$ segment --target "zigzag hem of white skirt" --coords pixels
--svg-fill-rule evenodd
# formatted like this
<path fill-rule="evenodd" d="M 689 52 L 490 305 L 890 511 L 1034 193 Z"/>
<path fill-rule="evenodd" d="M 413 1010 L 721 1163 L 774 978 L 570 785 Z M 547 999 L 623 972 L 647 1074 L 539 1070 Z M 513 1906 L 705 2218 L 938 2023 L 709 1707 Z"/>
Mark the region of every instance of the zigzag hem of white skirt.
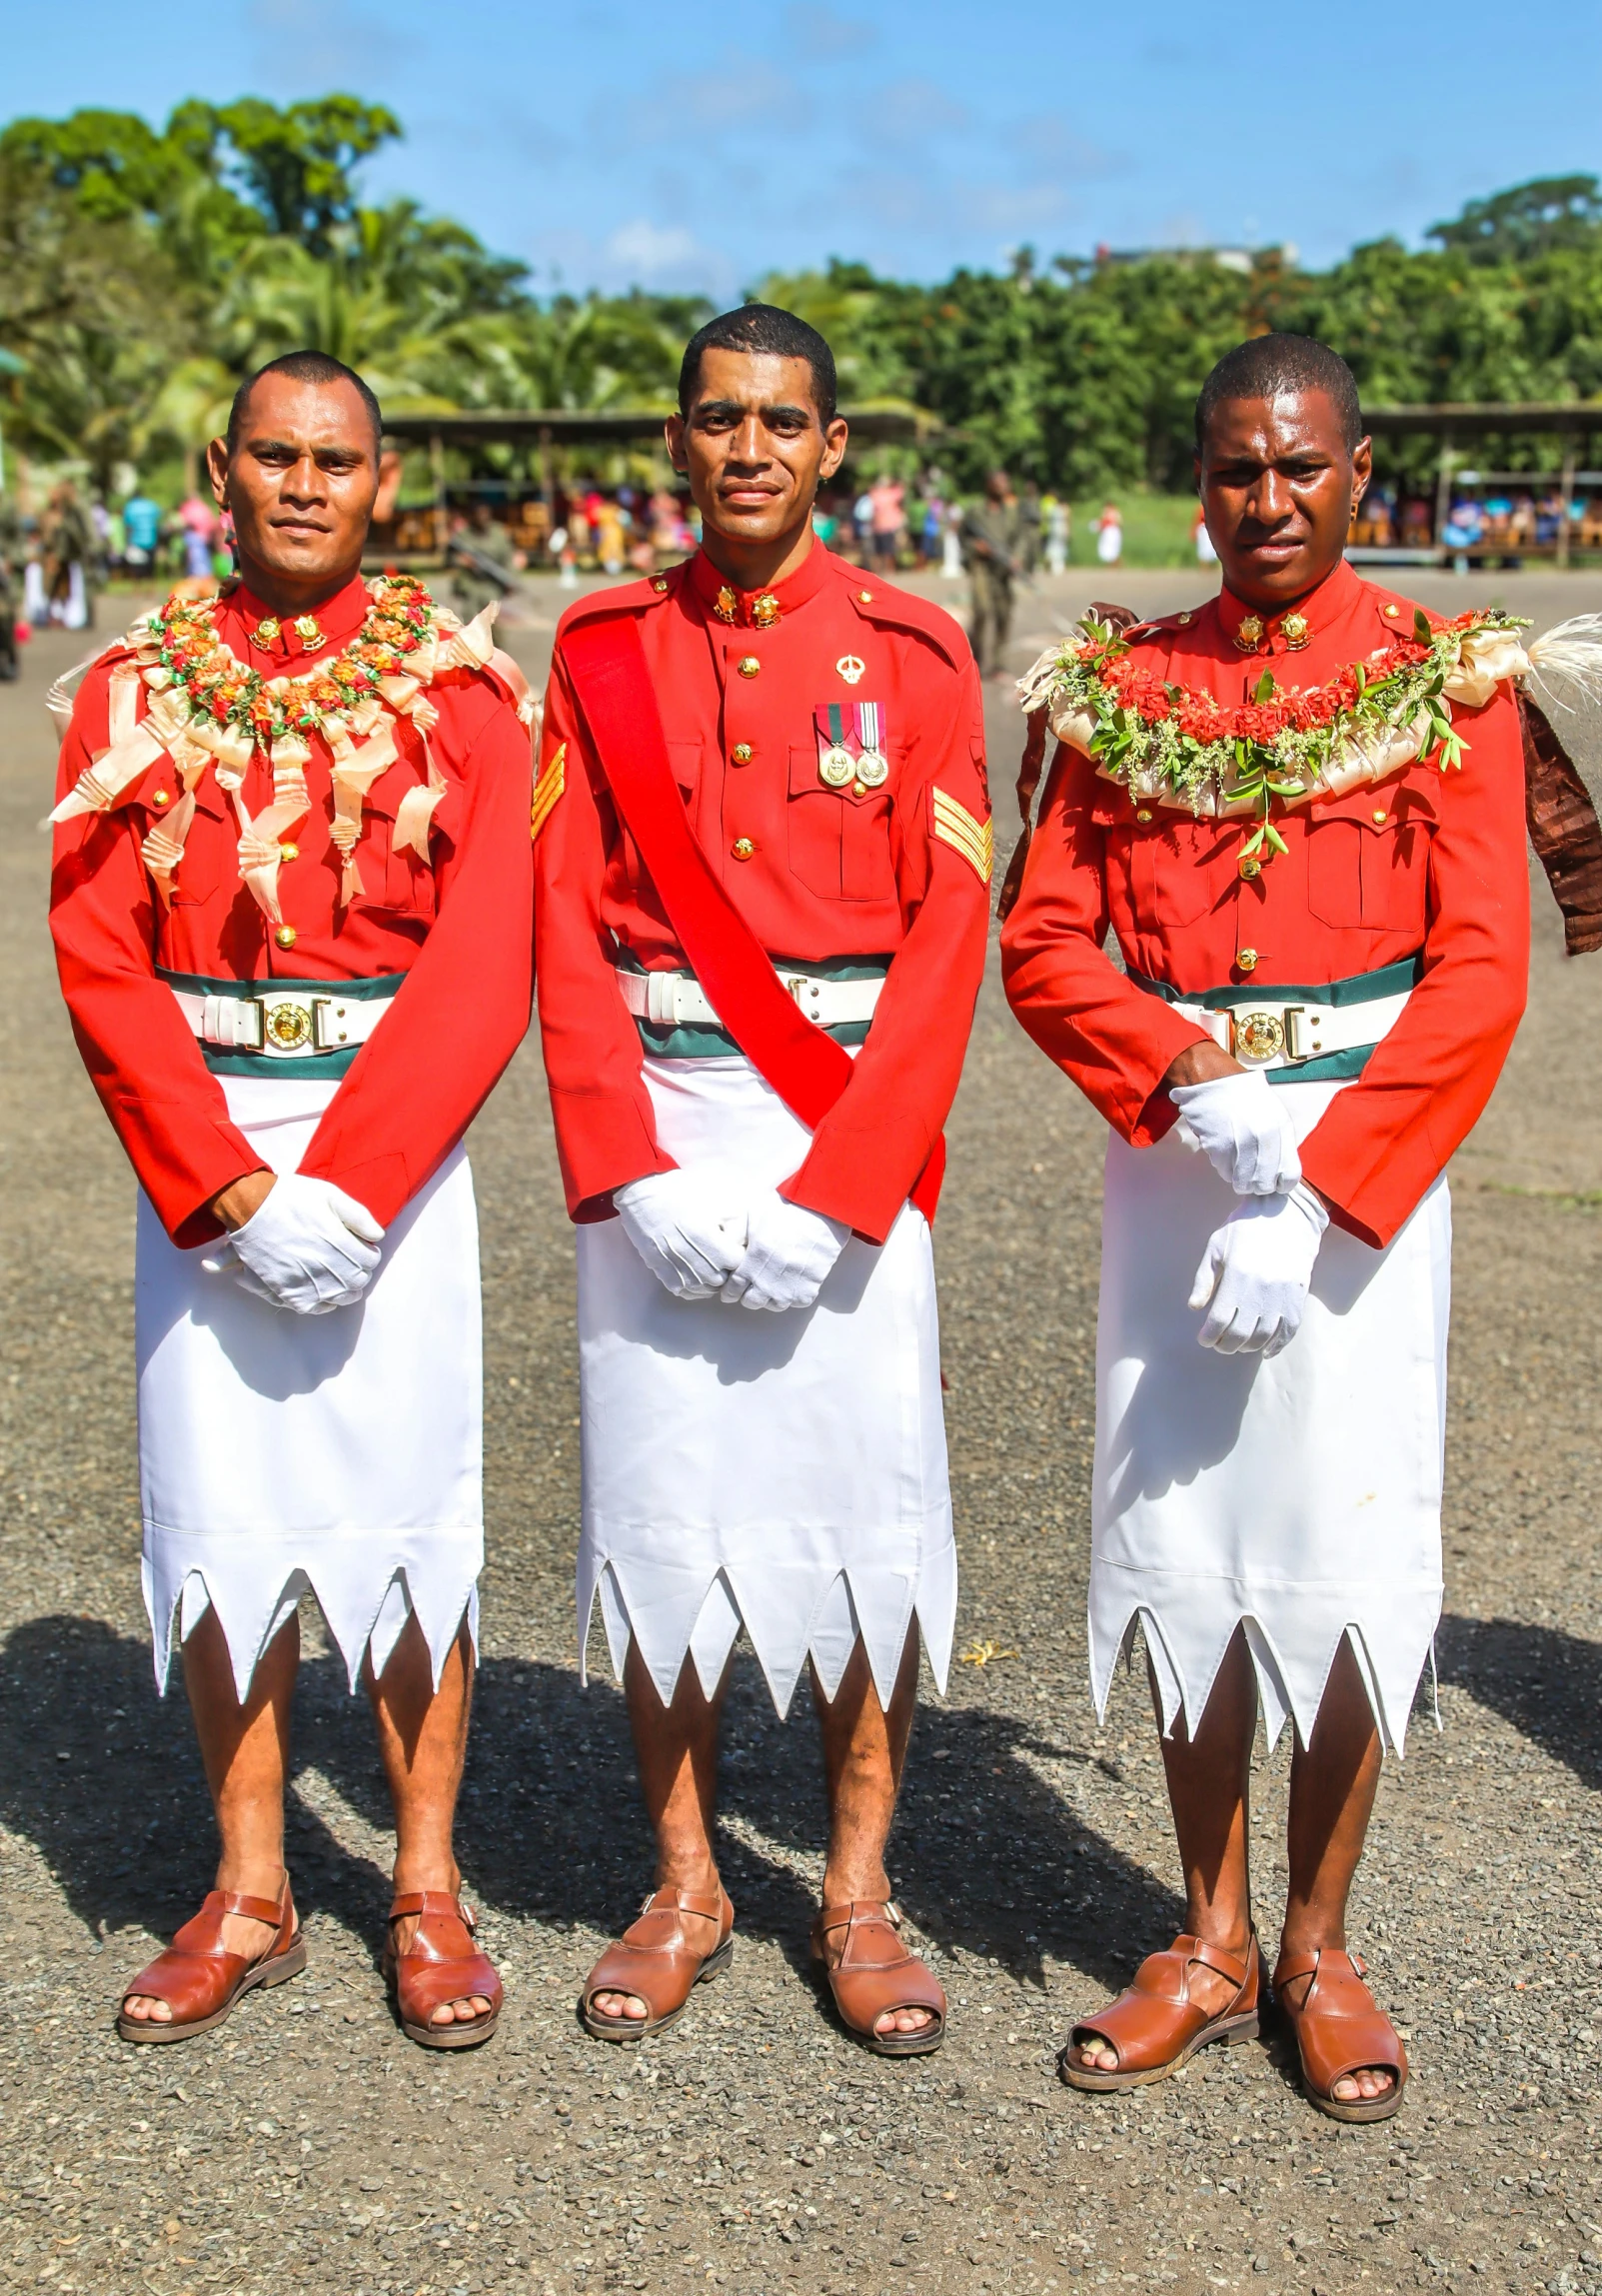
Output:
<path fill-rule="evenodd" d="M 379 1532 L 211 1533 L 172 1529 L 146 1520 L 141 1568 L 143 1592 L 152 1632 L 157 1691 L 166 1692 L 173 1647 L 185 1640 L 209 1607 L 215 1610 L 227 1643 L 238 1696 L 243 1704 L 261 1657 L 304 1593 L 314 1595 L 347 1669 L 349 1689 L 355 1691 L 366 1655 L 381 1674 L 409 1617 L 415 1615 L 428 1645 L 435 1688 L 465 1617 L 476 1651 L 479 1625 L 478 1579 L 485 1559 L 482 1523 Z"/>
<path fill-rule="evenodd" d="M 1234 1632 L 1243 1629 L 1255 1672 L 1268 1744 L 1272 1749 L 1289 1717 L 1301 1743 L 1308 1743 L 1342 1639 L 1350 1643 L 1385 1750 L 1403 1754 L 1409 1717 L 1426 1660 L 1434 1683 L 1434 1639 L 1443 1606 L 1440 1581 L 1407 1586 L 1332 1582 L 1295 1586 L 1162 1573 L 1160 1594 L 1149 1571 L 1120 1573 L 1118 1566 L 1098 1561 L 1087 1622 L 1092 1693 L 1099 1718 L 1104 1719 L 1117 1660 L 1129 1654 L 1138 1623 L 1156 1679 L 1165 1737 L 1182 1711 L 1188 1735 L 1195 1734 Z M 1114 1573 L 1141 1581 L 1108 1599 L 1104 1575 Z"/>
<path fill-rule="evenodd" d="M 802 1670 L 810 1659 L 826 1699 L 833 1700 L 857 1639 L 862 1640 L 879 1700 L 888 1706 L 914 1615 L 936 1687 L 944 1694 L 954 1629 L 957 1577 L 955 1545 L 948 1532 L 911 1570 L 889 1566 L 820 1566 L 796 1585 L 793 1570 L 778 1587 L 762 1564 L 744 1566 L 725 1561 L 708 1573 L 644 1565 L 582 1547 L 577 1591 L 581 1679 L 587 1681 L 587 1639 L 598 1592 L 614 1673 L 621 1680 L 631 1640 L 636 1642 L 664 1704 L 673 1697 L 687 1654 L 693 1658 L 704 1693 L 713 1696 L 743 1625 L 783 1719 Z"/>

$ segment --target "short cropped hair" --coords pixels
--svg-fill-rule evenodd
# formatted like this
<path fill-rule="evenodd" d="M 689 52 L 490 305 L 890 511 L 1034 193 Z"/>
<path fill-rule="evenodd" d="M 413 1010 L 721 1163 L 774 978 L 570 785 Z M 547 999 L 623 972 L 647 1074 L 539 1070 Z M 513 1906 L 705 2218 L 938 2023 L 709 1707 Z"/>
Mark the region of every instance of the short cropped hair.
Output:
<path fill-rule="evenodd" d="M 370 418 L 374 435 L 375 460 L 382 446 L 383 420 L 379 400 L 365 381 L 348 366 L 321 351 L 306 349 L 285 354 L 263 365 L 241 383 L 232 400 L 226 434 L 227 447 L 231 456 L 237 448 L 239 433 L 250 394 L 257 383 L 268 375 L 281 374 L 297 381 L 321 386 L 344 381 L 355 388 Z"/>
<path fill-rule="evenodd" d="M 1333 351 L 1314 338 L 1292 334 L 1271 333 L 1245 341 L 1223 356 L 1205 379 L 1195 407 L 1195 435 L 1197 451 L 1204 449 L 1208 426 L 1217 406 L 1226 401 L 1267 399 L 1298 392 L 1317 390 L 1328 396 L 1340 417 L 1346 450 L 1355 450 L 1363 434 L 1358 388 L 1350 367 Z"/>
<path fill-rule="evenodd" d="M 700 379 L 703 354 L 711 348 L 804 360 L 810 369 L 813 400 L 824 426 L 836 415 L 837 381 L 833 356 L 824 338 L 808 324 L 783 308 L 753 302 L 715 318 L 693 336 L 685 349 L 679 377 L 678 400 L 681 416 L 686 415 Z"/>

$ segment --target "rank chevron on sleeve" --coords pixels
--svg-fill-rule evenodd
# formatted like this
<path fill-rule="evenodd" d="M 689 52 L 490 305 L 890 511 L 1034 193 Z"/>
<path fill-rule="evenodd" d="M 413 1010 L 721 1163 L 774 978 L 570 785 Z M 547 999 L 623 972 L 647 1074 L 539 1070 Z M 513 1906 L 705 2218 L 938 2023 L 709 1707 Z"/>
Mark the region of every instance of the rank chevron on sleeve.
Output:
<path fill-rule="evenodd" d="M 932 791 L 932 834 L 950 846 L 969 863 L 983 884 L 990 883 L 993 860 L 993 830 L 990 821 L 981 823 L 948 793 L 936 786 Z"/>
<path fill-rule="evenodd" d="M 566 745 L 564 741 L 553 753 L 536 781 L 531 812 L 531 837 L 537 842 L 565 788 L 565 763 Z"/>

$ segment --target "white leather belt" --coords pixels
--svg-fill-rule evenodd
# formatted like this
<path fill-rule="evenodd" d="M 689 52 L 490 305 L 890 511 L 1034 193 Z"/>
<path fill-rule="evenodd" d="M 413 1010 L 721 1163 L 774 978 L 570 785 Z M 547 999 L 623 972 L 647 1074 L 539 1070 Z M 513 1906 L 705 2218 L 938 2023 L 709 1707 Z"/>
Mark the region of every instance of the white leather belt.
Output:
<path fill-rule="evenodd" d="M 1267 1070 L 1295 1068 L 1326 1056 L 1377 1046 L 1390 1032 L 1406 1007 L 1409 990 L 1361 1003 L 1333 1007 L 1303 1000 L 1288 1004 L 1267 993 L 1245 999 L 1229 1009 L 1215 1010 L 1179 1000 L 1170 1008 L 1204 1032 L 1244 1067 Z"/>
<path fill-rule="evenodd" d="M 336 990 L 311 984 L 302 987 L 242 988 L 236 993 L 201 993 L 172 988 L 172 992 L 193 1034 L 204 1044 L 292 1062 L 357 1047 L 370 1038 L 390 1008 L 394 999 L 342 999 Z"/>
<path fill-rule="evenodd" d="M 660 1026 L 724 1027 L 722 1021 L 695 976 L 686 972 L 652 972 L 641 974 L 618 967 L 617 978 L 626 1007 L 633 1016 Z M 835 981 L 796 970 L 775 968 L 778 979 L 808 1019 L 823 1028 L 870 1023 L 884 984 L 882 977 Z"/>

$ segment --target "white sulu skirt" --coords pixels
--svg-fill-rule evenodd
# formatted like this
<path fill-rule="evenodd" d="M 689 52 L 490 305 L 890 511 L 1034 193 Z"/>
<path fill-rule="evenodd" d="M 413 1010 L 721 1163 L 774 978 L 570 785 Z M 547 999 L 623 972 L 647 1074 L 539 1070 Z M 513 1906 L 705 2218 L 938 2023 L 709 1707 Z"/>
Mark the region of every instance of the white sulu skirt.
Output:
<path fill-rule="evenodd" d="M 379 1672 L 414 1610 L 428 1642 L 437 1681 L 465 1614 L 477 1635 L 477 1579 L 483 1563 L 481 1315 L 476 1207 L 466 1153 L 460 1147 L 387 1230 L 380 1270 L 358 1304 L 310 1318 L 279 1309 L 201 1264 L 210 1249 L 175 1249 L 143 1193 L 137 1206 L 136 1309 L 144 1587 L 159 1687 L 165 1689 L 176 1622 L 180 1641 L 212 1606 L 226 1635 L 241 1702 L 263 1651 L 304 1592 L 316 1595 L 354 1687 L 366 1652 Z M 231 1118 L 275 1172 L 297 1169 L 337 1083 L 223 1078 Z"/>
<path fill-rule="evenodd" d="M 943 1691 L 954 1623 L 956 1580 L 930 1232 L 920 1211 L 905 1205 L 881 1248 L 851 1237 L 810 1310 L 777 1313 L 673 1298 L 649 1272 L 616 1219 L 577 1230 L 584 1508 L 576 1587 L 581 1659 L 598 1590 L 614 1667 L 620 1673 L 633 1637 L 665 1702 L 671 1699 L 688 1652 L 710 1696 L 744 1623 L 781 1715 L 809 1656 L 830 1699 L 860 1636 L 881 1701 L 888 1701 L 914 1614 L 935 1680 Z M 645 1062 L 662 1147 L 683 1166 L 723 1164 L 738 1187 L 776 1186 L 803 1161 L 809 1135 L 751 1066 L 740 1057 Z"/>
<path fill-rule="evenodd" d="M 1209 1236 L 1235 1200 L 1208 1162 L 1170 1132 L 1156 1147 L 1136 1151 L 1114 1136 L 1106 1156 L 1089 1607 L 1090 1674 L 1098 1712 L 1104 1713 L 1114 1666 L 1139 1619 L 1158 1685 L 1165 1732 L 1180 1711 L 1195 1729 L 1234 1631 L 1244 1623 L 1271 1744 L 1290 1714 L 1305 1745 L 1342 1637 L 1348 1635 L 1385 1744 L 1399 1750 L 1442 1608 L 1441 1513 L 1451 1232 L 1448 1186 L 1439 1178 L 1386 1249 L 1376 1251 L 1333 1225 L 1325 1233 L 1301 1330 L 1278 1356 L 1217 1354 L 1196 1344 L 1202 1315 L 1184 1304 Z M 1305 1138 L 1341 1085 L 1280 1086 L 1299 1138 Z"/>

